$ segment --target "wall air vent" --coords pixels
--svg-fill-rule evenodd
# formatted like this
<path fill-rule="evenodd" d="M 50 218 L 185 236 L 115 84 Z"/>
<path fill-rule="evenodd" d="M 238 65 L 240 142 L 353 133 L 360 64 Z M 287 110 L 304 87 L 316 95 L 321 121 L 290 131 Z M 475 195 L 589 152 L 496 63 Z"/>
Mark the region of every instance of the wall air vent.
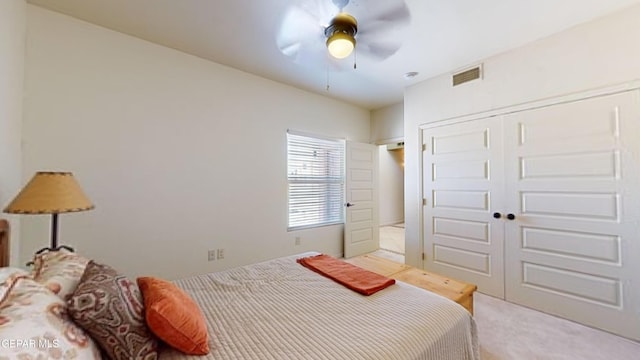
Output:
<path fill-rule="evenodd" d="M 474 80 L 481 78 L 481 66 L 479 65 L 467 70 L 454 74 L 453 73 L 452 80 L 453 86 L 455 86 Z"/>

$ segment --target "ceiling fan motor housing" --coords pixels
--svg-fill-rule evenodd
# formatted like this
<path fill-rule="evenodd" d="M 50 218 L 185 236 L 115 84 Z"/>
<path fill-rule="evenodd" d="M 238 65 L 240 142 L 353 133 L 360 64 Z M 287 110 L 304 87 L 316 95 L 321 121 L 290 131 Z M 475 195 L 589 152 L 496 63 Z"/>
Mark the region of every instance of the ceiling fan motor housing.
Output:
<path fill-rule="evenodd" d="M 342 12 L 333 18 L 329 26 L 325 30 L 325 35 L 327 38 L 326 45 L 329 52 L 332 56 L 338 59 L 342 59 L 348 56 L 353 50 L 356 44 L 355 35 L 357 31 L 357 23 L 355 18 L 347 13 Z"/>
<path fill-rule="evenodd" d="M 338 33 L 342 33 L 351 37 L 354 38 L 354 44 L 355 42 L 355 36 L 357 32 L 357 22 L 355 18 L 351 15 L 345 12 L 341 12 L 333 18 L 331 22 L 325 30 L 325 36 L 330 40 L 332 36 Z"/>

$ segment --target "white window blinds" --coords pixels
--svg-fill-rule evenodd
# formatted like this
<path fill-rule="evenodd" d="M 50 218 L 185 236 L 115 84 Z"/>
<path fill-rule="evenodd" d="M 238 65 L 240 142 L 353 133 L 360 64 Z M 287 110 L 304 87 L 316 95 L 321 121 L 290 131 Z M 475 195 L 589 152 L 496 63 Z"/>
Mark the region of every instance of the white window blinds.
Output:
<path fill-rule="evenodd" d="M 343 223 L 344 183 L 344 171 L 345 146 L 344 141 L 314 137 L 289 132 L 287 136 L 288 152 L 288 200 L 289 230 L 297 228 Z"/>

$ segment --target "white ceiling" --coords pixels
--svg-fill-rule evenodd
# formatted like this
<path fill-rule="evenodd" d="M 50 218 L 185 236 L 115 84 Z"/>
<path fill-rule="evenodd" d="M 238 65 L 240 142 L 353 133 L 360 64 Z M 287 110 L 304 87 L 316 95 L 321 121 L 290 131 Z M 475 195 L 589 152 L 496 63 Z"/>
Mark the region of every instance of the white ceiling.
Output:
<path fill-rule="evenodd" d="M 434 76 L 460 69 L 493 55 L 640 2 L 633 0 L 406 0 L 411 14 L 411 22 L 400 49 L 384 61 L 372 61 L 364 57 L 358 57 L 356 70 L 326 72 L 328 68 L 320 63 L 297 64 L 279 51 L 276 42 L 281 20 L 293 0 L 28 0 L 28 2 L 108 28 L 280 82 L 325 95 L 338 98 L 369 109 L 374 109 L 402 101 L 404 87 Z M 361 7 L 373 7 L 389 0 L 351 0 Z M 405 79 L 404 73 L 416 70 L 420 74 L 412 79 Z"/>

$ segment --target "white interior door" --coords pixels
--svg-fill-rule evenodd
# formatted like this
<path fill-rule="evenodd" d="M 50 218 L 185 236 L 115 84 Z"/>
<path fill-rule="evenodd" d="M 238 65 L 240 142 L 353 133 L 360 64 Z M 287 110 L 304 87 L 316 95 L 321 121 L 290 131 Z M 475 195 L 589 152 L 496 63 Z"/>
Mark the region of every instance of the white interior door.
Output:
<path fill-rule="evenodd" d="M 506 296 L 507 300 L 590 325 L 640 341 L 640 298 L 639 293 L 640 265 L 640 100 L 636 91 L 531 110 L 505 116 L 505 156 L 508 202 L 506 211 L 516 216 L 512 221 L 506 220 Z"/>
<path fill-rule="evenodd" d="M 476 284 L 480 291 L 500 298 L 504 296 L 503 244 L 504 226 L 502 219 L 492 217 L 494 212 L 500 213 L 504 207 L 504 173 L 502 157 L 502 124 L 500 118 L 488 118 L 481 120 L 427 129 L 423 130 L 423 183 L 424 205 L 423 217 L 425 259 L 424 267 L 429 270 Z"/>
<path fill-rule="evenodd" d="M 378 151 L 377 146 L 369 144 L 351 142 L 347 141 L 346 146 L 345 216 L 344 253 L 345 259 L 375 251 L 379 246 L 378 185 Z"/>

